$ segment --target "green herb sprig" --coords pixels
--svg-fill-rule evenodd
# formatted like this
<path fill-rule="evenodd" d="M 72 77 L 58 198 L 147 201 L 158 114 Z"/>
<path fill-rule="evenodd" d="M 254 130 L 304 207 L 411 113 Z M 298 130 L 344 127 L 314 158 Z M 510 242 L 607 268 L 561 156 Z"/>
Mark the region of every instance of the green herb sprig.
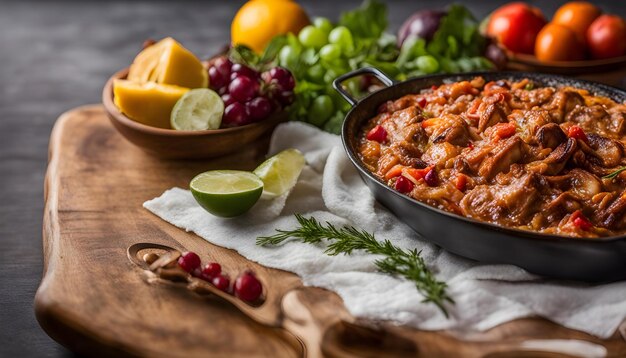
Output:
<path fill-rule="evenodd" d="M 331 256 L 342 254 L 349 255 L 356 250 L 363 250 L 371 254 L 381 255 L 385 257 L 374 262 L 378 270 L 384 273 L 403 277 L 414 282 L 418 291 L 425 297 L 423 301 L 433 303 L 448 317 L 448 312 L 444 306 L 445 302 L 454 303 L 453 299 L 447 294 L 447 284 L 436 279 L 434 275 L 426 265 L 421 255 L 421 251 L 413 250 L 404 250 L 395 246 L 388 240 L 380 242 L 375 239 L 374 235 L 351 226 L 338 228 L 327 222 L 325 226 L 312 217 L 308 219 L 296 213 L 296 218 L 300 226 L 293 230 L 275 230 L 279 233 L 271 236 L 258 237 L 256 244 L 262 246 L 273 246 L 278 245 L 289 239 L 295 239 L 304 243 L 317 244 L 323 241 L 330 241 L 325 253 Z"/>
<path fill-rule="evenodd" d="M 602 177 L 604 179 L 612 179 L 616 177 L 622 172 L 626 170 L 626 167 L 622 167 L 607 175 Z"/>

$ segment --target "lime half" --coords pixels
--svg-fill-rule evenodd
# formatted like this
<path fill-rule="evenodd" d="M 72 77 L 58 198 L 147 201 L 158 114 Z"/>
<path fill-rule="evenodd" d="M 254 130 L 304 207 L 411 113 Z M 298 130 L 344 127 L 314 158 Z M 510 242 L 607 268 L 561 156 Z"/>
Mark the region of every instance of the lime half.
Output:
<path fill-rule="evenodd" d="M 280 196 L 294 187 L 301 172 L 306 163 L 304 156 L 298 149 L 287 149 L 269 158 L 254 170 L 254 174 L 261 178 L 264 184 L 264 197 L 273 197 Z"/>
<path fill-rule="evenodd" d="M 176 103 L 172 110 L 170 120 L 172 128 L 179 130 L 196 130 L 219 129 L 224 111 L 224 104 L 220 96 L 215 92 L 207 88 L 193 89 L 184 94 Z"/>
<path fill-rule="evenodd" d="M 198 203 L 211 214 L 223 217 L 231 217 L 241 215 L 250 209 L 258 200 L 262 194 L 264 185 L 262 180 L 254 174 L 246 171 L 226 170 L 215 170 L 202 173 L 193 178 L 190 184 L 191 192 Z"/>

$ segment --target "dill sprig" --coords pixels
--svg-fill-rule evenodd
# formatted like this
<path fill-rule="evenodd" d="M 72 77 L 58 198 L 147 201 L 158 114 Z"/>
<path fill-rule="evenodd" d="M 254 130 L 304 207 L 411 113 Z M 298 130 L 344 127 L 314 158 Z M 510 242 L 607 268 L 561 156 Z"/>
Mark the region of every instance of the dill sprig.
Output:
<path fill-rule="evenodd" d="M 404 250 L 395 246 L 388 240 L 380 242 L 375 239 L 374 235 L 351 226 L 338 228 L 327 222 L 325 226 L 312 217 L 308 219 L 296 213 L 296 219 L 301 226 L 294 230 L 283 230 L 277 229 L 275 235 L 257 238 L 257 245 L 266 246 L 273 246 L 278 245 L 289 239 L 294 239 L 306 243 L 315 244 L 325 241 L 330 241 L 325 253 L 331 256 L 342 254 L 349 255 L 356 250 L 363 250 L 371 254 L 381 255 L 385 258 L 376 260 L 375 264 L 380 272 L 403 277 L 414 282 L 418 291 L 425 297 L 423 301 L 433 303 L 448 317 L 444 302 L 454 303 L 453 299 L 446 292 L 447 284 L 436 279 L 433 273 L 429 270 L 421 256 L 421 251 L 414 250 Z"/>

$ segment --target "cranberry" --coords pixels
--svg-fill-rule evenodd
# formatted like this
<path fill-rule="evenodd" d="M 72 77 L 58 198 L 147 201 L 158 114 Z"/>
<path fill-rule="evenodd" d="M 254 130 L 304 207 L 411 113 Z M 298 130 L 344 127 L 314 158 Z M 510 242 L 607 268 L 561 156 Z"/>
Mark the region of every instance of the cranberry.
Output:
<path fill-rule="evenodd" d="M 367 139 L 381 143 L 383 143 L 387 138 L 387 132 L 381 125 L 377 125 L 368 132 L 366 136 Z"/>
<path fill-rule="evenodd" d="M 203 278 L 202 275 L 202 269 L 200 267 L 196 267 L 191 273 L 192 276 L 194 277 Z"/>
<path fill-rule="evenodd" d="M 211 281 L 214 286 L 219 289 L 225 292 L 228 292 L 230 284 L 230 281 L 228 277 L 224 275 L 219 274 L 219 275 L 214 277 Z"/>
<path fill-rule="evenodd" d="M 217 263 L 213 262 L 206 264 L 206 266 L 202 270 L 202 274 L 208 277 L 213 278 L 217 276 L 221 273 L 221 265 Z"/>
<path fill-rule="evenodd" d="M 433 168 L 424 176 L 424 180 L 430 187 L 437 186 L 439 183 L 439 178 L 437 172 L 435 168 Z"/>
<path fill-rule="evenodd" d="M 189 273 L 200 266 L 201 265 L 201 261 L 199 257 L 196 253 L 192 252 L 184 252 L 178 260 L 178 265 L 184 270 Z"/>
<path fill-rule="evenodd" d="M 245 273 L 238 277 L 235 282 L 234 290 L 236 296 L 245 301 L 252 302 L 256 300 L 261 296 L 262 290 L 262 286 L 259 280 L 255 277 L 253 273 L 249 272 L 245 272 Z"/>
<path fill-rule="evenodd" d="M 395 189 L 401 193 L 408 193 L 412 191 L 414 187 L 414 184 L 410 180 L 403 176 L 399 176 L 395 184 Z"/>
<path fill-rule="evenodd" d="M 259 85 L 257 81 L 245 76 L 240 75 L 232 80 L 232 81 L 228 86 L 228 91 L 234 98 L 240 102 L 245 102 L 250 100 L 256 96 L 258 91 Z"/>

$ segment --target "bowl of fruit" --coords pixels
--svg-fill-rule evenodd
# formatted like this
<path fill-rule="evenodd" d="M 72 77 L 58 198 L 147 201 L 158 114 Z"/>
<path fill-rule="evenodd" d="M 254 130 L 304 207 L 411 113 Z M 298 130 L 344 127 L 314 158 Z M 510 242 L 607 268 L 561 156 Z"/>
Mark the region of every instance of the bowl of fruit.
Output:
<path fill-rule="evenodd" d="M 580 74 L 606 71 L 626 67 L 626 21 L 618 15 L 603 13 L 601 9 L 592 3 L 581 1 L 573 1 L 564 4 L 555 12 L 550 21 L 546 21 L 546 17 L 538 8 L 522 2 L 509 3 L 495 10 L 483 23 L 481 27 L 484 33 L 496 41 L 509 54 L 509 68 L 566 74 Z"/>
<path fill-rule="evenodd" d="M 245 64 L 233 62 L 227 55 L 218 56 L 207 62 L 202 62 L 188 50 L 170 37 L 155 43 L 148 43 L 134 60 L 130 67 L 115 73 L 107 82 L 103 90 L 103 102 L 105 109 L 115 128 L 128 140 L 150 154 L 161 158 L 178 159 L 209 158 L 234 152 L 267 134 L 278 124 L 289 119 L 285 110 L 293 101 L 294 78 L 289 71 L 281 67 L 254 69 Z"/>

